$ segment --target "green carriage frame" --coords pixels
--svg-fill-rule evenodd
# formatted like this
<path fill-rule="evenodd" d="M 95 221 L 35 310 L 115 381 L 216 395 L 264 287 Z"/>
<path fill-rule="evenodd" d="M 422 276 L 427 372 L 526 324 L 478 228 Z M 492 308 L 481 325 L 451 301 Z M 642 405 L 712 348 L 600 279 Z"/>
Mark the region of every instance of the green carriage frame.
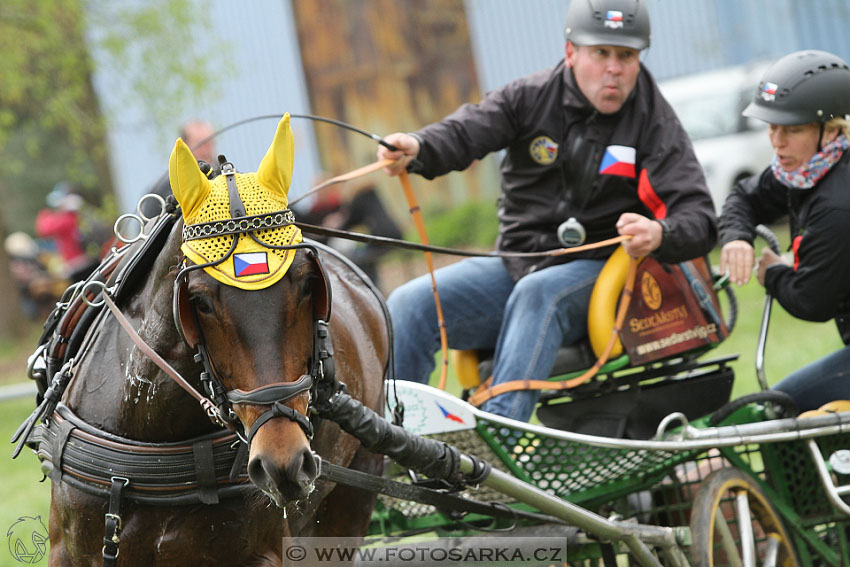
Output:
<path fill-rule="evenodd" d="M 707 564 L 693 555 L 706 537 L 706 526 L 695 523 L 706 503 L 694 504 L 699 488 L 713 474 L 731 478 L 770 505 L 784 528 L 781 538 L 795 551 L 786 565 L 850 565 L 850 508 L 841 498 L 850 491 L 850 477 L 834 469 L 829 460 L 850 446 L 850 412 L 806 418 L 771 419 L 772 407 L 756 403 L 743 406 L 713 428 L 708 417 L 689 423 L 682 414 L 671 414 L 660 426 L 654 439 L 643 441 L 583 435 L 520 422 L 481 412 L 460 400 L 427 386 L 404 384 L 401 392 L 411 389 L 436 397 L 445 408 L 460 408 L 476 417 L 474 427 L 430 435 L 492 464 L 494 481 L 464 490 L 464 496 L 474 500 L 501 502 L 518 510 L 549 513 L 580 529 L 568 539 L 569 564 L 593 564 L 603 556 L 601 540 L 611 542 L 616 553 L 628 553 L 641 565 L 674 565 Z M 471 513 L 462 519 L 429 506 L 382 496 L 373 515 L 371 535 L 377 538 L 432 530 L 440 535 L 468 535 L 491 520 Z M 716 552 L 708 565 L 724 564 L 722 552 Z M 406 471 L 392 467 L 389 476 L 403 478 Z M 713 496 L 716 507 L 728 506 L 724 497 Z M 764 546 L 765 534 L 755 534 L 756 546 Z M 730 520 L 731 530 L 738 539 L 737 520 Z"/>

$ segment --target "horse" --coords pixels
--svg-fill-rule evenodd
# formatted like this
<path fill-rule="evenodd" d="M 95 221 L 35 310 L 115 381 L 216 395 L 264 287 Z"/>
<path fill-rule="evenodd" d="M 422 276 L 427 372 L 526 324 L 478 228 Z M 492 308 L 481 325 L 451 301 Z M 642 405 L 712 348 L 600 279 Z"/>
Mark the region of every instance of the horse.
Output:
<path fill-rule="evenodd" d="M 110 518 L 119 565 L 282 565 L 283 537 L 364 536 L 375 501 L 375 494 L 318 479 L 317 455 L 324 461 L 379 475 L 384 457 L 365 450 L 335 424 L 310 415 L 311 399 L 316 396 L 317 362 L 323 327 L 329 332 L 330 343 L 323 343 L 325 372 L 331 365 L 352 396 L 379 412 L 384 402 L 383 382 L 389 367 L 389 322 L 382 299 L 357 268 L 337 254 L 304 241 L 285 208 L 292 167 L 292 134 L 286 114 L 256 175 L 224 172 L 210 181 L 179 138 L 169 162 L 170 181 L 182 214 L 162 238 L 161 249 L 136 281 L 128 282 L 114 305 L 140 339 L 196 390 L 209 392 L 201 406 L 122 327 L 115 312 L 103 309 L 86 335 L 62 401 L 67 422 L 72 411 L 79 430 L 100 430 L 110 446 L 130 440 L 150 451 L 216 435 L 220 428 L 205 413 L 228 425 L 249 443 L 247 475 L 253 485 L 248 493 L 183 504 L 119 497 L 118 506 L 104 491 L 132 493 L 135 479 L 111 476 L 111 487 L 95 495 L 65 473 L 53 481 L 49 519 L 50 565 L 101 565 L 105 558 L 104 517 L 109 538 Z M 193 228 L 201 232 L 218 225 L 212 236 L 193 239 Z M 224 247 L 225 259 L 209 260 Z M 250 262 L 266 256 L 263 267 Z M 224 194 L 224 205 L 210 201 Z"/>

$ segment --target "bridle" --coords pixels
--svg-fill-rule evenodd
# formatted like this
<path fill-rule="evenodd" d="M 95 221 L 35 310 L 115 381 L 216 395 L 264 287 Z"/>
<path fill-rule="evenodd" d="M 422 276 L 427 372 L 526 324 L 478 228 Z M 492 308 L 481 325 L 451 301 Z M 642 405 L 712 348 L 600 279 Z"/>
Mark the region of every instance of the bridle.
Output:
<path fill-rule="evenodd" d="M 239 421 L 233 409 L 233 405 L 246 404 L 272 407 L 257 418 L 247 434 L 239 434 L 249 444 L 260 427 L 273 417 L 285 417 L 297 423 L 309 439 L 313 438 L 314 428 L 308 417 L 284 405 L 285 401 L 309 391 L 310 406 L 313 400 L 326 395 L 324 385 L 335 381 L 334 375 L 333 352 L 328 325 L 330 316 L 331 292 L 327 282 L 327 277 L 316 247 L 310 244 L 302 243 L 279 248 L 294 250 L 306 248 L 308 256 L 313 262 L 319 277 L 312 286 L 313 310 L 313 350 L 310 359 L 308 372 L 293 382 L 279 382 L 262 386 L 248 391 L 238 389 L 228 390 L 216 371 L 195 312 L 188 299 L 188 283 L 186 277 L 189 273 L 206 265 L 196 264 L 183 267 L 175 279 L 173 301 L 174 320 L 179 334 L 194 353 L 195 361 L 201 363 L 204 369 L 200 376 L 207 397 L 215 405 L 215 411 L 207 413 L 214 422 L 233 430 L 238 430 Z"/>
<path fill-rule="evenodd" d="M 247 216 L 236 186 L 235 168 L 222 157 L 221 172 L 226 178 L 230 201 L 230 220 L 183 226 L 183 241 L 214 236 L 233 235 L 233 242 L 228 252 L 220 259 L 204 264 L 186 264 L 186 259 L 175 278 L 172 309 L 177 330 L 180 336 L 194 353 L 194 361 L 204 366 L 200 378 L 205 394 L 200 393 L 147 345 L 109 297 L 104 286 L 104 302 L 133 341 L 159 367 L 199 402 L 212 421 L 237 433 L 242 440 L 249 444 L 260 428 L 272 418 L 285 417 L 299 425 L 309 440 L 313 438 L 314 426 L 307 416 L 285 405 L 288 400 L 308 392 L 308 409 L 315 400 L 330 396 L 336 391 L 337 385 L 334 375 L 333 350 L 328 325 L 331 313 L 331 292 L 318 249 L 311 244 L 274 245 L 260 240 L 255 231 L 284 227 L 294 223 L 294 216 L 289 209 L 258 215 Z M 313 282 L 311 292 L 313 307 L 313 348 L 307 373 L 294 382 L 277 382 L 246 391 L 237 389 L 228 390 L 216 371 L 195 312 L 189 300 L 187 275 L 193 271 L 220 264 L 233 255 L 239 235 L 247 235 L 267 248 L 278 250 L 306 250 L 318 276 Z M 240 429 L 240 422 L 232 406 L 241 404 L 271 406 L 257 418 L 247 433 Z"/>

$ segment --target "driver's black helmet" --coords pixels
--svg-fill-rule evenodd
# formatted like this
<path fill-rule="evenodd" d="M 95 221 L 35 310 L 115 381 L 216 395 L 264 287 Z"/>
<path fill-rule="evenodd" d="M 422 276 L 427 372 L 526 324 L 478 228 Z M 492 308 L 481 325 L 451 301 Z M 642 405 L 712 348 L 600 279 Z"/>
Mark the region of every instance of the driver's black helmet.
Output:
<path fill-rule="evenodd" d="M 644 1 L 638 0 L 572 0 L 566 11 L 565 35 L 566 39 L 576 45 L 612 45 L 642 50 L 650 46 L 650 24 L 648 11 Z"/>
<path fill-rule="evenodd" d="M 744 116 L 756 118 L 776 125 L 792 125 L 816 122 L 824 123 L 835 117 L 844 117 L 850 114 L 850 69 L 845 61 L 829 52 L 814 50 L 803 50 L 784 56 L 766 70 L 753 99 L 743 112 Z"/>

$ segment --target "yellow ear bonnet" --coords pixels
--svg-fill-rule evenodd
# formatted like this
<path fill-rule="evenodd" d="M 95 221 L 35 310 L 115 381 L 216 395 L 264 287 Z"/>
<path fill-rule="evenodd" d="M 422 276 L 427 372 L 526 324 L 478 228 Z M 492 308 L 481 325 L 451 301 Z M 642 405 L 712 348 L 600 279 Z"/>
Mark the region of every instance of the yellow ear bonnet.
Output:
<path fill-rule="evenodd" d="M 203 268 L 209 275 L 225 284 L 248 290 L 263 289 L 274 284 L 284 276 L 294 257 L 296 250 L 275 250 L 272 246 L 288 246 L 302 241 L 301 231 L 293 224 L 294 216 L 287 209 L 287 198 L 293 165 L 293 142 L 288 113 L 279 123 L 273 142 L 256 173 L 223 173 L 211 181 L 202 173 L 186 144 L 178 139 L 169 162 L 169 174 L 173 192 L 183 210 L 184 226 L 182 250 L 188 260 L 196 264 L 216 264 Z M 232 221 L 227 178 L 232 177 L 245 210 L 245 216 Z M 239 230 L 239 234 L 220 234 L 234 228 Z M 233 245 L 234 238 L 238 239 L 232 253 L 228 255 Z"/>

